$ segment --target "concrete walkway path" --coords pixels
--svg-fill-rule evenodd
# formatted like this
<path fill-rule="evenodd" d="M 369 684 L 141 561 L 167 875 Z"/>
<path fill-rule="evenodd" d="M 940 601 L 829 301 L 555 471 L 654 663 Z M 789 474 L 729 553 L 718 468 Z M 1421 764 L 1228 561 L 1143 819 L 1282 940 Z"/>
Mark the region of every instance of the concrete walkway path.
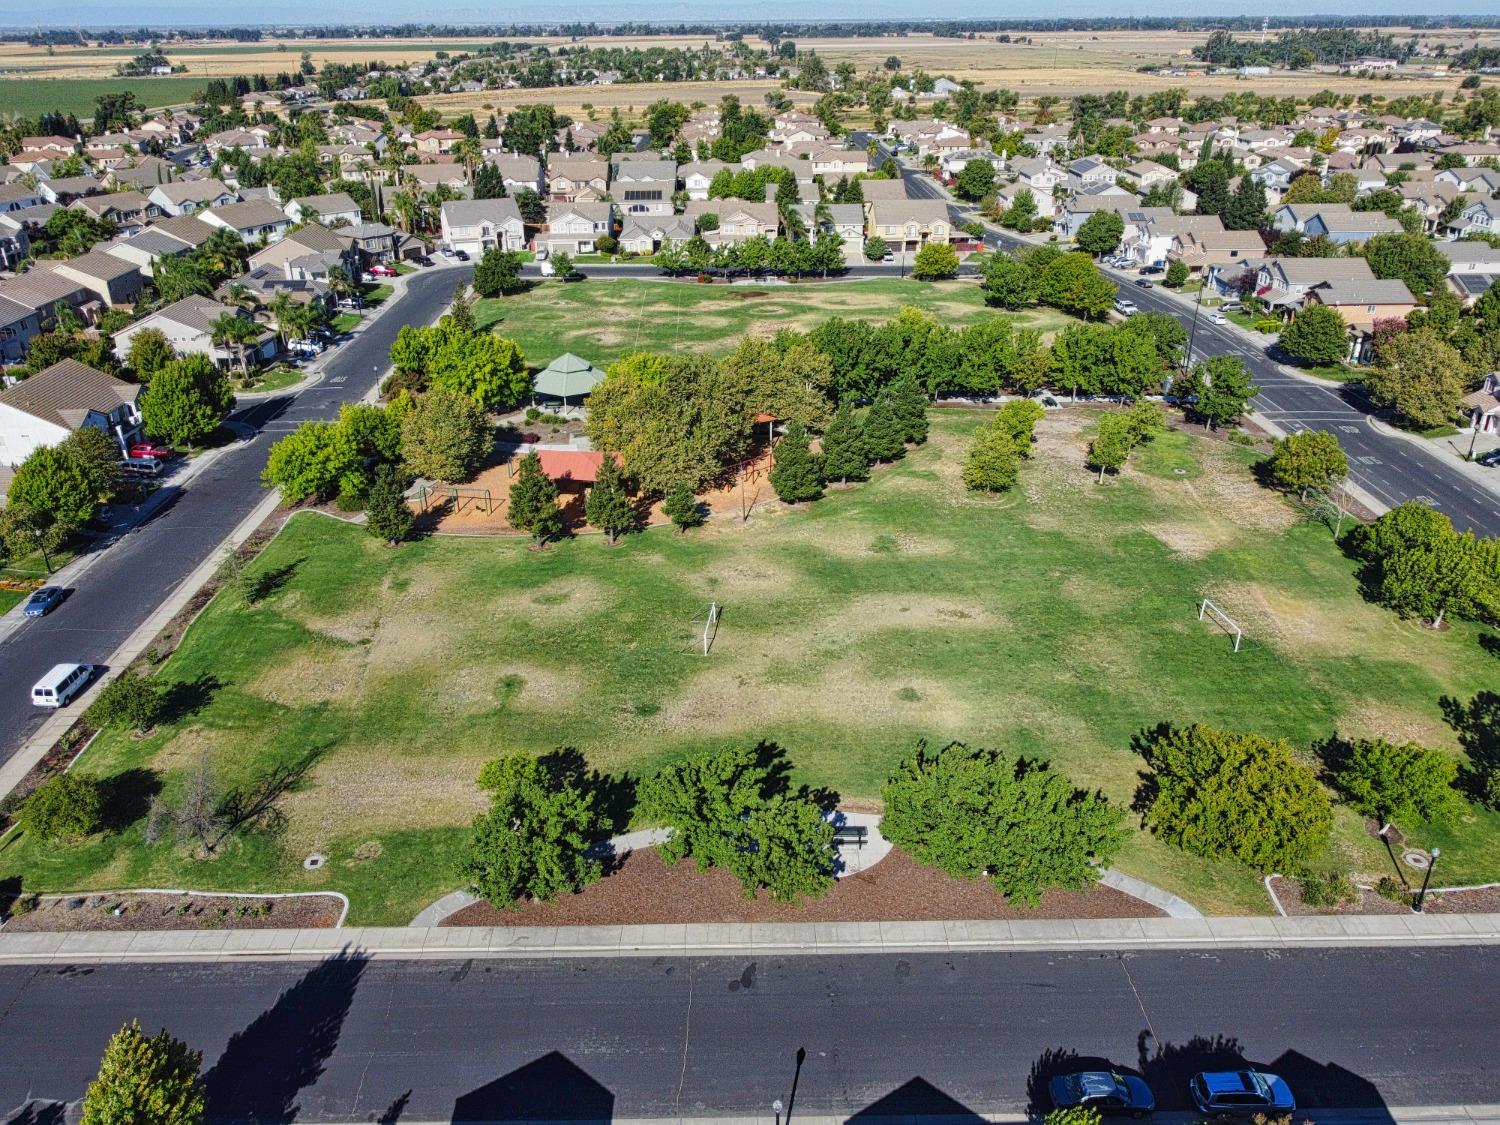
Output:
<path fill-rule="evenodd" d="M 874 952 L 935 953 L 1031 951 L 1116 951 L 1150 949 L 1209 949 L 1500 945 L 1500 914 L 1343 916 L 843 923 L 784 923 L 537 927 L 428 927 L 285 930 L 29 933 L 0 933 L 0 963 L 148 962 L 153 961 L 318 960 L 349 950 L 371 958 L 420 959 L 483 957 L 719 956 L 751 953 L 788 956 Z"/>

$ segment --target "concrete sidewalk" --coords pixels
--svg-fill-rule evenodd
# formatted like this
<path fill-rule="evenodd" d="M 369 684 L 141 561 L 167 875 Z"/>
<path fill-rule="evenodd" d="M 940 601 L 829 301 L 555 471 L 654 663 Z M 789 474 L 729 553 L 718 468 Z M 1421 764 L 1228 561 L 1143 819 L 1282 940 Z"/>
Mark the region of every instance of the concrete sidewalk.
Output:
<path fill-rule="evenodd" d="M 840 923 L 697 924 L 570 927 L 419 928 L 41 933 L 0 933 L 0 963 L 157 962 L 263 960 L 319 960 L 347 949 L 383 959 L 441 959 L 485 957 L 720 956 L 746 954 L 956 953 L 974 952 L 1430 946 L 1500 944 L 1500 915 L 1411 915 L 1354 916 Z"/>
<path fill-rule="evenodd" d="M 1500 1105 L 1441 1105 L 1431 1106 L 1298 1110 L 1294 1119 L 1314 1125 L 1495 1125 L 1500 1122 Z M 844 1125 L 853 1120 L 862 1125 L 970 1125 L 981 1121 L 990 1125 L 1036 1125 L 1038 1116 L 1020 1112 L 988 1113 L 965 1108 L 963 1114 L 938 1116 L 919 1114 L 893 1115 L 838 1115 L 789 1113 L 782 1116 L 780 1125 Z M 761 1115 L 673 1116 L 654 1118 L 611 1117 L 606 1125 L 777 1125 L 775 1113 L 768 1111 Z M 1153 1113 L 1151 1120 L 1155 1125 L 1195 1125 L 1202 1120 L 1202 1114 L 1170 1111 Z M 528 1119 L 525 1125 L 603 1125 L 607 1123 L 562 1122 Z M 431 1122 L 413 1121 L 402 1125 L 449 1125 L 449 1118 Z M 347 1125 L 368 1125 L 364 1121 Z"/>

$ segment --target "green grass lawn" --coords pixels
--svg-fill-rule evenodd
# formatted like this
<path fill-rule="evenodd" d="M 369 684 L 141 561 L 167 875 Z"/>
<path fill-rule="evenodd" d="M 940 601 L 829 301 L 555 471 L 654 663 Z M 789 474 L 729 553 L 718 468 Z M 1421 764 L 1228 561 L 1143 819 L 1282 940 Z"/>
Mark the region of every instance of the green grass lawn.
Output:
<path fill-rule="evenodd" d="M 363 299 L 367 305 L 378 305 L 391 297 L 394 292 L 394 287 L 389 284 L 377 284 L 366 288 L 363 294 Z"/>
<path fill-rule="evenodd" d="M 963 740 L 1051 758 L 1076 781 L 1128 804 L 1139 778 L 1131 738 L 1160 721 L 1200 721 L 1287 737 L 1303 748 L 1333 733 L 1411 738 L 1458 753 L 1438 699 L 1468 700 L 1495 685 L 1496 663 L 1466 622 L 1437 634 L 1364 602 L 1330 534 L 1251 482 L 1247 450 L 1173 433 L 1138 455 L 1122 477 L 1100 488 L 1082 465 L 1091 414 L 1049 414 L 1018 489 L 998 499 L 965 494 L 958 477 L 974 415 L 943 411 L 928 445 L 863 484 L 791 513 L 763 506 L 748 525 L 726 518 L 681 538 L 662 528 L 629 537 L 616 549 L 589 535 L 534 553 L 519 539 L 432 538 L 388 550 L 360 528 L 312 515 L 296 517 L 251 567 L 271 591 L 252 608 L 234 594 L 213 601 L 160 674 L 170 683 L 207 685 L 204 704 L 143 740 L 107 731 L 77 768 L 129 780 L 159 775 L 171 795 L 206 756 L 227 786 L 251 787 L 273 767 L 306 764 L 306 777 L 283 799 L 284 831 L 238 838 L 207 863 L 168 843 L 146 845 L 138 801 L 118 834 L 60 848 L 16 837 L 0 848 L 0 878 L 20 874 L 28 890 L 186 886 L 208 889 L 343 890 L 353 899 L 352 924 L 400 924 L 456 883 L 452 859 L 482 801 L 473 780 L 482 762 L 502 752 L 577 747 L 599 770 L 637 775 L 694 750 L 771 739 L 785 747 L 801 779 L 867 800 L 918 741 Z M 1136 831 L 1117 864 L 1216 912 L 1268 912 L 1258 874 L 1234 864 L 1199 861 Z M 1452 827 L 1403 826 L 1413 843 L 1442 845 L 1446 883 L 1500 878 L 1500 817 L 1476 811 Z M 1353 815 L 1343 811 L 1326 863 L 1378 878 L 1390 862 Z M 1201 596 L 1213 596 L 1246 630 L 1241 653 L 1195 613 Z M 710 599 L 724 607 L 717 643 L 705 659 L 696 641 Z M 330 857 L 321 871 L 303 871 L 300 861 L 314 851 Z"/>
<path fill-rule="evenodd" d="M 306 377 L 304 372 L 294 367 L 279 365 L 258 372 L 256 378 L 244 389 L 248 393 L 256 393 L 282 390 L 300 382 Z"/>
<path fill-rule="evenodd" d="M 985 306 L 978 283 L 965 281 L 930 284 L 882 278 L 869 280 L 783 285 L 702 285 L 661 280 L 614 279 L 543 283 L 520 295 L 477 301 L 474 311 L 477 323 L 518 341 L 529 363 L 541 366 L 569 350 L 601 366 L 635 350 L 721 352 L 731 350 L 745 333 L 768 335 L 783 327 L 806 331 L 833 316 L 881 322 L 892 317 L 904 303 L 922 307 L 950 325 L 961 326 L 998 314 Z M 1057 310 L 1043 308 L 1012 314 L 1021 323 L 1051 334 L 1072 320 Z"/>
<path fill-rule="evenodd" d="M 93 115 L 95 98 L 103 94 L 128 91 L 138 96 L 147 108 L 190 102 L 204 88 L 208 80 L 205 76 L 175 76 L 134 79 L 118 78 L 54 78 L 0 79 L 0 104 L 7 112 L 28 117 L 49 111 L 70 112 L 85 117 Z"/>
<path fill-rule="evenodd" d="M 342 334 L 350 331 L 361 322 L 362 318 L 357 312 L 345 312 L 337 315 L 330 322 L 330 330 L 336 334 Z"/>

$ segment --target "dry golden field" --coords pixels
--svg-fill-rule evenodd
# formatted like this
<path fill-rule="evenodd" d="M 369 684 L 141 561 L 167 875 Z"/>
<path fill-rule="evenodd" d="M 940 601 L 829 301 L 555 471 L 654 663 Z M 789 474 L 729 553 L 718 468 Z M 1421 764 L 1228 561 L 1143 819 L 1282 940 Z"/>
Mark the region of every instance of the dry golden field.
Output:
<path fill-rule="evenodd" d="M 1159 77 L 1138 72 L 1139 66 L 1189 60 L 1204 34 L 1172 31 L 1032 33 L 1030 43 L 1000 43 L 992 33 L 967 41 L 916 34 L 878 39 L 860 38 L 799 39 L 798 46 L 815 49 L 831 64 L 849 61 L 863 71 L 880 67 L 888 56 L 897 55 L 906 70 L 915 68 L 975 81 L 982 87 L 1009 87 L 1028 100 L 1045 94 L 1066 98 L 1081 92 L 1099 93 L 1122 88 L 1138 93 L 1185 86 L 1193 96 L 1248 89 L 1279 96 L 1306 96 L 1326 87 L 1353 94 L 1453 94 L 1458 79 L 1371 80 L 1313 71 L 1289 77 L 1239 79 L 1231 76 Z M 185 75 L 173 78 L 127 80 L 151 104 L 184 99 L 193 79 L 293 70 L 305 48 L 313 63 L 378 61 L 390 64 L 425 61 L 440 51 L 463 52 L 491 40 L 473 39 L 346 40 L 192 44 L 165 48 L 174 63 L 188 67 Z M 780 82 L 753 80 L 729 83 L 648 84 L 495 91 L 423 99 L 449 115 L 546 101 L 574 117 L 603 116 L 616 107 L 629 114 L 660 98 L 713 103 L 729 92 L 754 105 Z M 14 43 L 0 43 L 0 109 L 32 112 L 46 99 L 44 80 L 57 80 L 58 101 L 88 100 L 111 80 L 116 66 L 137 52 L 131 47 L 47 50 Z M 1500 44 L 1500 30 L 1422 33 L 1417 38 L 1454 47 Z M 695 48 L 711 41 L 703 37 L 666 36 L 646 38 L 601 38 L 576 42 L 610 46 L 670 46 Z M 6 79 L 30 79 L 28 91 L 6 98 Z M 568 40 L 539 38 L 528 41 L 562 47 Z M 812 96 L 793 92 L 794 101 L 807 105 Z M 1410 33 L 1400 29 L 1388 29 L 1400 39 Z"/>

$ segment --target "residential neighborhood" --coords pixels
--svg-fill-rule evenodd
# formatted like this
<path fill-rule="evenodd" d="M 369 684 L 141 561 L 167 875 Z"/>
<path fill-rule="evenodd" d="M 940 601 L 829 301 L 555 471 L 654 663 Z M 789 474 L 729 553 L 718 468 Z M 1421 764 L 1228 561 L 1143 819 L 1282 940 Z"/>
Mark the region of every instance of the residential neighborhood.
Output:
<path fill-rule="evenodd" d="M 1500 1094 L 1493 969 L 1500 913 L 1500 21 L 1484 13 L 1143 12 L 693 13 L 395 11 L 379 2 L 360 13 L 199 12 L 35 13 L 0 39 L 0 984 L 0 1123 L 218 1125 L 266 1121 L 835 1125 L 1104 1125 L 1104 1118 L 1269 1125 L 1493 1125 Z"/>

